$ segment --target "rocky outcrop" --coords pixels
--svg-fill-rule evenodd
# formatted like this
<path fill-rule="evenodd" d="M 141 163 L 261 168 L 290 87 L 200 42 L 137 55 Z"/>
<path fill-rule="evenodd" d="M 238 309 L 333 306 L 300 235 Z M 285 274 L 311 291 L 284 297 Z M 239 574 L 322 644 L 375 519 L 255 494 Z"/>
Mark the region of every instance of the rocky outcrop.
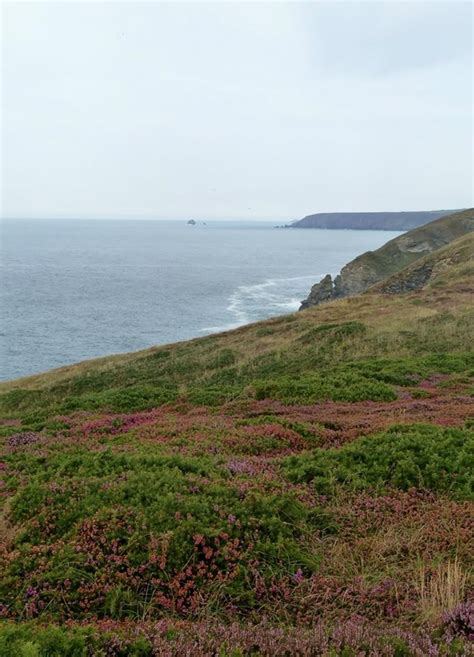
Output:
<path fill-rule="evenodd" d="M 334 279 L 329 274 L 312 287 L 309 295 L 301 304 L 300 310 L 339 298 L 353 296 L 361 293 L 419 260 L 466 234 L 474 231 L 474 208 L 444 217 L 393 239 L 376 251 L 364 253 L 346 265 Z M 415 289 L 428 280 L 430 273 L 427 268 L 421 267 L 411 282 L 400 283 L 400 291 Z"/>
<path fill-rule="evenodd" d="M 401 276 L 397 275 L 391 276 L 379 291 L 388 294 L 400 294 L 414 291 L 423 288 L 430 278 L 433 272 L 433 265 L 430 263 L 423 263 L 419 265 L 411 267 L 409 275 Z"/>
<path fill-rule="evenodd" d="M 329 274 L 323 278 L 321 282 L 313 286 L 307 299 L 303 301 L 300 310 L 310 306 L 314 306 L 334 298 L 334 284 L 331 275 Z"/>

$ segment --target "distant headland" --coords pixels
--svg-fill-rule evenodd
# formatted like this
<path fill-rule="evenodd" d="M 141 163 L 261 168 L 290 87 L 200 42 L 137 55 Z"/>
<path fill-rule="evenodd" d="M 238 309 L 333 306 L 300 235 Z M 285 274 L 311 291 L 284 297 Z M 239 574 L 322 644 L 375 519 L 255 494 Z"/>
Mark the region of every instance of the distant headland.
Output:
<path fill-rule="evenodd" d="M 312 214 L 285 226 L 286 228 L 323 229 L 344 229 L 367 230 L 410 230 L 461 210 L 436 210 L 434 211 L 379 212 L 333 212 Z"/>

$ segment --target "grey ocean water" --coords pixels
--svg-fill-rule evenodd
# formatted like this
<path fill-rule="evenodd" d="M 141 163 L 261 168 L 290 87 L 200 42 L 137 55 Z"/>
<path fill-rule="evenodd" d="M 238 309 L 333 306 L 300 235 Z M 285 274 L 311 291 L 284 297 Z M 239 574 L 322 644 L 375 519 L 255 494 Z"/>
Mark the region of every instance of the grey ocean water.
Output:
<path fill-rule="evenodd" d="M 343 265 L 361 252 L 376 248 L 399 233 L 383 231 L 276 230 L 270 222 L 200 222 L 194 227 L 178 221 L 33 220 L 4 220 L 1 227 L 1 362 L 0 379 L 10 379 L 97 356 L 133 350 L 195 337 L 296 310 L 314 282 L 327 272 L 336 273 Z"/>

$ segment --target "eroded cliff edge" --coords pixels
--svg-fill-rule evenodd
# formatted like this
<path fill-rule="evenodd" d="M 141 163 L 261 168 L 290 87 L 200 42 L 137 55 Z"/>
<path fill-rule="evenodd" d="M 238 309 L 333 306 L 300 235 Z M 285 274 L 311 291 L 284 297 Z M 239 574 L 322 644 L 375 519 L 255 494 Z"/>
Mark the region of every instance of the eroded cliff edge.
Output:
<path fill-rule="evenodd" d="M 403 234 L 388 242 L 379 249 L 362 254 L 346 265 L 334 279 L 329 273 L 320 282 L 313 285 L 307 298 L 302 302 L 300 310 L 332 300 L 356 295 L 362 293 L 372 286 L 397 273 L 414 262 L 447 245 L 466 234 L 474 231 L 474 209 L 472 208 L 442 218 Z"/>

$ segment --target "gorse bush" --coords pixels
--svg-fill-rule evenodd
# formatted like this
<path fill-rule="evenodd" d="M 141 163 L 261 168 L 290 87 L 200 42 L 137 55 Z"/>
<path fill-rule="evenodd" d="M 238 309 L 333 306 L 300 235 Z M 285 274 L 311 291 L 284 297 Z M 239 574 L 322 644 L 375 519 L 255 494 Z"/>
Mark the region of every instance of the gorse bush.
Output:
<path fill-rule="evenodd" d="M 349 372 L 324 376 L 318 375 L 309 375 L 296 378 L 288 377 L 283 377 L 273 380 L 254 382 L 256 399 L 270 398 L 292 403 L 310 403 L 322 400 L 353 402 L 366 400 L 383 401 L 390 401 L 396 399 L 397 395 L 391 387 L 383 382 L 373 381 L 356 373 Z"/>
<path fill-rule="evenodd" d="M 381 358 L 350 362 L 344 367 L 348 370 L 370 379 L 402 386 L 411 386 L 422 378 L 427 377 L 435 373 L 440 374 L 449 374 L 466 373 L 467 378 L 472 375 L 472 371 L 474 367 L 474 353 L 462 353 L 460 354 L 433 354 L 429 356 L 414 358 L 401 358 L 395 359 Z"/>
<path fill-rule="evenodd" d="M 228 366 L 233 365 L 236 361 L 236 354 L 230 349 L 224 349 L 219 352 L 211 362 L 207 364 L 207 367 L 211 369 L 217 369 Z"/>
<path fill-rule="evenodd" d="M 0 396 L 1 409 L 5 413 L 7 413 L 15 411 L 20 412 L 28 409 L 35 408 L 43 403 L 47 396 L 43 391 L 18 389 L 14 389 Z"/>
<path fill-rule="evenodd" d="M 52 626 L 40 627 L 30 624 L 25 624 L 18 626 L 11 624 L 2 624 L 0 628 L 0 654 L 5 657 L 103 657 L 110 655 L 117 657 L 153 657 L 152 643 L 144 637 L 136 637 L 130 638 L 114 635 L 110 632 L 99 632 L 91 628 L 64 628 Z"/>
<path fill-rule="evenodd" d="M 85 394 L 76 397 L 68 398 L 61 406 L 61 412 L 69 412 L 73 410 L 96 410 L 98 409 L 115 412 L 125 412 L 142 410 L 158 406 L 174 401 L 177 397 L 177 386 L 160 387 L 144 386 L 136 386 L 122 389 L 112 389 L 101 392 Z"/>
<path fill-rule="evenodd" d="M 329 340 L 333 343 L 342 340 L 350 336 L 361 335 L 366 334 L 367 328 L 363 323 L 355 321 L 339 324 L 326 323 L 319 325 L 310 329 L 301 335 L 298 339 L 298 341 L 304 344 L 314 343 L 314 341 Z"/>
<path fill-rule="evenodd" d="M 241 386 L 223 385 L 204 385 L 201 387 L 193 387 L 187 390 L 184 396 L 186 400 L 196 405 L 213 406 L 219 405 L 237 398 L 242 392 Z"/>
<path fill-rule="evenodd" d="M 454 496 L 465 499 L 471 499 L 474 467 L 474 431 L 470 429 L 442 428 L 425 425 L 405 426 L 401 425 L 375 436 L 361 438 L 336 450 L 317 449 L 309 454 L 291 457 L 285 463 L 285 472 L 293 482 L 311 481 L 319 493 L 331 493 L 339 485 L 356 489 L 393 487 L 405 490 L 414 487 L 449 493 Z"/>

